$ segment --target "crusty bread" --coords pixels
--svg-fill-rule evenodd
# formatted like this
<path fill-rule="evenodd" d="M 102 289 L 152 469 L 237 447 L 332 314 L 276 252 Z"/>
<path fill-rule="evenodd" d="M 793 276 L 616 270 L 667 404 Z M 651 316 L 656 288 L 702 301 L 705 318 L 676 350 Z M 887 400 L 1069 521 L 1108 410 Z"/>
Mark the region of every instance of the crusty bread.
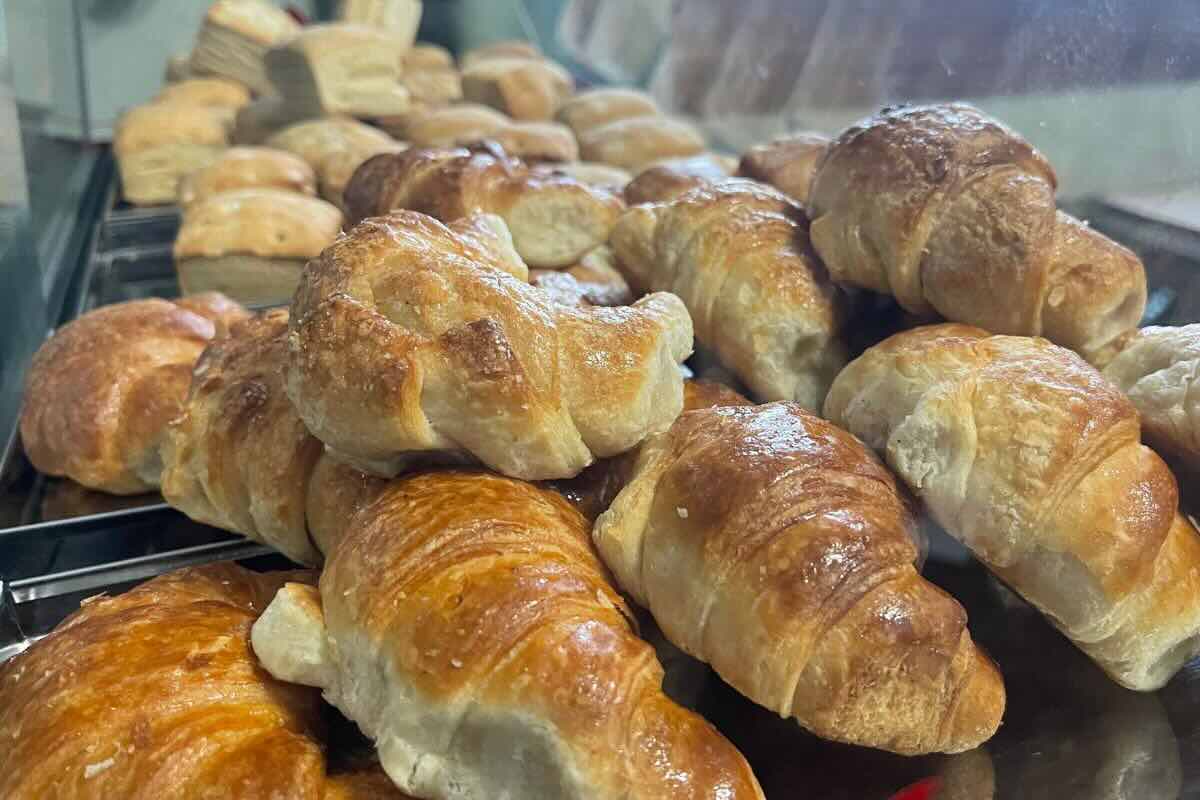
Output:
<path fill-rule="evenodd" d="M 551 122 L 513 122 L 488 137 L 502 146 L 505 152 L 528 162 L 575 162 L 579 156 L 578 144 L 570 129 L 560 124 Z"/>
<path fill-rule="evenodd" d="M 654 161 L 665 158 L 695 155 L 705 150 L 704 138 L 695 127 L 684 121 L 662 116 L 642 116 L 617 120 L 577 133 L 582 159 L 601 162 L 636 172 Z"/>
<path fill-rule="evenodd" d="M 477 104 L 461 104 L 444 108 L 430 109 L 418 114 L 407 120 L 401 128 L 395 128 L 396 132 L 415 147 L 445 147 L 473 143 L 489 137 L 510 125 L 510 119 L 496 110 Z"/>
<path fill-rule="evenodd" d="M 320 199 L 277 189 L 241 189 L 212 195 L 189 206 L 176 239 L 173 252 L 180 286 L 185 294 L 207 291 L 221 291 L 242 302 L 256 305 L 286 302 L 297 284 L 301 270 L 308 259 L 314 258 L 341 232 L 342 214 L 336 207 Z"/>
<path fill-rule="evenodd" d="M 490 58 L 481 60 L 463 69 L 462 76 L 463 97 L 467 101 L 481 104 L 494 108 L 516 120 L 535 121 L 549 121 L 561 104 L 573 92 L 574 82 L 569 72 L 556 63 L 543 59 L 513 58 Z"/>
<path fill-rule="evenodd" d="M 600 88 L 581 92 L 562 103 L 555 118 L 569 127 L 579 136 L 592 129 L 616 121 L 629 118 L 660 115 L 659 108 L 652 98 L 640 91 L 620 88 Z"/>
<path fill-rule="evenodd" d="M 365 117 L 383 116 L 405 113 L 411 104 L 408 90 L 399 83 L 401 66 L 400 61 L 406 44 L 385 30 L 349 23 L 310 25 L 300 33 L 266 53 L 265 60 L 268 77 L 290 108 L 302 109 L 307 117 L 342 114 Z"/>
<path fill-rule="evenodd" d="M 256 188 L 269 188 L 311 196 L 316 193 L 316 180 L 312 168 L 299 157 L 285 151 L 262 147 L 233 147 L 225 151 L 207 166 L 190 174 L 180 182 L 179 205 L 184 208 L 212 195 L 237 189 Z"/>
<path fill-rule="evenodd" d="M 414 147 L 403 153 L 379 155 L 366 161 L 355 173 L 345 191 L 345 202 L 350 223 L 401 208 L 413 209 L 447 222 L 475 213 L 491 213 L 502 217 L 510 230 L 518 252 L 530 267 L 557 268 L 569 266 L 606 241 L 624 205 L 616 196 L 549 170 L 533 168 L 513 159 L 493 145 L 473 149 L 430 149 Z"/>
<path fill-rule="evenodd" d="M 251 99 L 249 90 L 243 84 L 224 78 L 208 77 L 184 79 L 164 86 L 155 97 L 155 102 L 180 103 L 207 106 L 219 106 L 239 108 L 249 103 Z"/>
<path fill-rule="evenodd" d="M 732 178 L 704 184 L 667 203 L 634 205 L 620 218 L 609 239 L 622 269 L 634 289 L 676 292 L 692 314 L 698 341 L 713 351 L 762 400 L 794 400 L 811 410 L 819 410 L 828 387 L 847 357 L 841 335 L 847 314 L 845 297 L 830 282 L 821 264 L 808 246 L 803 211 L 775 189 L 746 180 Z"/>
<path fill-rule="evenodd" d="M 246 312 L 223 298 L 204 296 L 190 299 L 186 306 L 157 299 L 137 300 L 98 308 L 63 326 L 39 348 L 29 369 L 20 424 L 23 447 L 32 464 L 42 473 L 67 477 L 89 488 L 116 494 L 138 494 L 158 487 L 160 480 L 159 446 L 169 421 L 177 414 L 185 398 L 193 364 L 221 326 Z"/>
<path fill-rule="evenodd" d="M 553 492 L 487 473 L 454 471 L 410 475 L 394 481 L 347 522 L 345 536 L 328 555 L 318 593 L 305 586 L 285 586 L 252 629 L 254 653 L 273 675 L 314 684 L 376 743 L 383 767 L 402 790 L 427 798 L 575 798 L 585 800 L 722 797 L 728 800 L 755 800 L 763 796 L 749 767 L 735 748 L 699 716 L 676 705 L 662 693 L 663 671 L 650 646 L 634 635 L 624 601 L 612 588 L 588 540 L 585 520 Z"/>
<path fill-rule="evenodd" d="M 799 132 L 752 147 L 744 153 L 738 166 L 738 175 L 770 184 L 802 205 L 807 203 L 809 191 L 818 162 L 829 148 L 830 138 L 821 134 Z"/>
<path fill-rule="evenodd" d="M 692 189 L 728 177 L 730 172 L 727 165 L 718 157 L 708 153 L 695 156 L 666 159 L 655 163 L 641 171 L 624 189 L 625 201 L 631 205 L 649 202 L 663 202 L 672 200 Z"/>
<path fill-rule="evenodd" d="M 943 323 L 900 333 L 867 350 L 838 376 L 825 403 L 825 414 L 882 453 L 942 527 L 965 544 L 1005 582 L 1043 612 L 1060 630 L 1123 686 L 1145 690 L 1161 687 L 1200 647 L 1200 535 L 1178 511 L 1177 483 L 1160 458 L 1139 442 L 1139 417 L 1130 401 L 1076 354 L 1038 338 L 990 335 L 982 329 Z"/>
<path fill-rule="evenodd" d="M 818 163 L 807 201 L 813 244 L 836 281 L 892 295 L 905 310 L 980 326 L 997 333 L 1043 336 L 1086 355 L 1101 349 L 1119 335 L 1137 326 L 1147 299 L 1143 265 L 1133 253 L 1055 208 L 1056 176 L 1040 152 L 1018 134 L 967 104 L 890 107 L 838 135 Z"/>
<path fill-rule="evenodd" d="M 289 14 L 272 3 L 261 0 L 216 0 L 207 11 L 191 55 L 191 70 L 198 75 L 214 75 L 231 79 L 245 85 L 258 95 L 270 94 L 275 90 L 267 77 L 263 60 L 267 50 L 286 41 L 301 31 L 300 26 Z"/>
<path fill-rule="evenodd" d="M 827 738 L 909 754 L 964 751 L 980 744 L 997 731 L 1004 708 L 1004 689 L 998 669 L 972 642 L 961 606 L 917 573 L 916 523 L 889 473 L 858 440 L 791 403 L 686 412 L 668 431 L 647 440 L 630 471 L 628 483 L 596 523 L 592 537 L 623 590 L 650 611 L 669 641 L 710 664 L 726 681 L 753 700 Z"/>
<path fill-rule="evenodd" d="M 169 204 L 175 201 L 180 180 L 186 175 L 211 163 L 227 145 L 227 133 L 224 119 L 219 108 L 175 103 L 155 103 L 136 107 L 123 114 L 117 124 L 113 144 L 122 183 L 122 193 L 126 200 L 137 205 Z"/>
<path fill-rule="evenodd" d="M 528 479 L 568 477 L 598 457 L 621 452 L 672 421 L 682 405 L 682 380 L 677 366 L 691 350 L 691 324 L 680 302 L 673 295 L 653 294 L 622 310 L 559 306 L 542 291 L 512 276 L 492 251 L 479 245 L 477 235 L 462 235 L 431 218 L 413 211 L 399 211 L 363 221 L 309 264 L 292 304 L 288 392 L 298 413 L 331 454 L 364 471 L 387 476 L 396 474 L 414 457 L 428 452 L 467 453 L 500 472 Z"/>

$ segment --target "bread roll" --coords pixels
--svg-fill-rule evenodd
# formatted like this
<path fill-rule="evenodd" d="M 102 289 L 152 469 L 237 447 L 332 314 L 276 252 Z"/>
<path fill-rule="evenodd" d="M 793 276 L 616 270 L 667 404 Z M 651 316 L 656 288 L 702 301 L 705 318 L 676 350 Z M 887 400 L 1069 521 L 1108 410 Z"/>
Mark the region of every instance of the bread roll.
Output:
<path fill-rule="evenodd" d="M 809 191 L 818 162 L 829 148 L 830 139 L 822 134 L 800 132 L 752 147 L 743 155 L 738 167 L 738 175 L 770 184 L 802 205 L 807 204 Z"/>
<path fill-rule="evenodd" d="M 464 68 L 462 75 L 463 96 L 466 101 L 482 104 L 496 109 L 514 119 L 528 121 L 549 121 L 561 103 L 573 93 L 574 82 L 569 72 L 554 62 L 543 59 L 513 58 L 487 58 Z"/>
<path fill-rule="evenodd" d="M 379 148 L 381 152 L 396 144 L 396 140 L 377 128 L 345 117 L 306 120 L 287 127 L 270 136 L 266 141 L 267 146 L 291 152 L 303 159 L 319 173 L 326 158 L 348 150 L 361 151 Z"/>
<path fill-rule="evenodd" d="M 672 200 L 690 190 L 728 177 L 730 170 L 719 158 L 711 154 L 663 160 L 643 170 L 624 188 L 624 197 L 630 205 L 649 202 L 663 202 Z"/>
<path fill-rule="evenodd" d="M 556 115 L 557 120 L 567 125 L 579 136 L 592 129 L 615 121 L 637 117 L 656 116 L 660 113 L 656 102 L 646 94 L 637 90 L 620 88 L 601 88 L 580 92 L 562 104 Z"/>
<path fill-rule="evenodd" d="M 20 425 L 23 448 L 35 468 L 48 475 L 64 476 L 91 489 L 117 494 L 139 494 L 159 486 L 161 467 L 159 446 L 168 423 L 178 412 L 185 398 L 193 364 L 220 327 L 246 312 L 225 298 L 206 295 L 190 299 L 188 306 L 157 299 L 136 300 L 95 309 L 59 329 L 36 351 L 28 373 Z"/>
<path fill-rule="evenodd" d="M 127 201 L 136 205 L 156 205 L 173 203 L 177 195 L 180 180 L 189 173 L 206 166 L 216 159 L 228 143 L 226 127 L 219 108 L 173 103 L 155 103 L 135 107 L 122 115 L 117 124 L 113 144 L 122 183 L 122 194 Z"/>
<path fill-rule="evenodd" d="M 250 648 L 250 627 L 281 583 L 310 579 L 304 573 L 253 573 L 230 563 L 183 570 L 160 577 L 116 597 L 93 597 L 45 638 L 0 667 L 0 795 L 11 800 L 168 797 L 195 800 L 215 797 L 407 800 L 405 795 L 381 781 L 378 765 L 366 765 L 341 774 L 328 775 L 322 705 L 317 691 L 275 680 L 260 667 Z M 121 702 L 114 702 L 113 687 L 119 687 Z"/>
<path fill-rule="evenodd" d="M 658 159 L 699 154 L 706 148 L 703 137 L 695 127 L 683 121 L 661 116 L 644 116 L 618 120 L 591 128 L 578 134 L 582 159 L 601 162 L 636 172 Z"/>
<path fill-rule="evenodd" d="M 439 109 L 433 109 L 416 115 L 395 131 L 415 147 L 447 147 L 473 143 L 489 138 L 509 125 L 510 119 L 493 109 L 478 104 L 462 104 Z"/>
<path fill-rule="evenodd" d="M 242 302 L 250 304 L 284 303 L 290 298 L 306 261 L 317 256 L 341 232 L 342 214 L 338 209 L 323 200 L 277 189 L 241 189 L 212 195 L 189 206 L 172 250 L 181 289 L 185 294 L 208 291 L 221 291 Z"/>
<path fill-rule="evenodd" d="M 633 176 L 627 171 L 619 168 L 593 162 L 586 162 L 575 161 L 548 165 L 545 168 L 567 175 L 584 184 L 609 191 L 615 194 L 621 194 Z"/>
<path fill-rule="evenodd" d="M 209 165 L 190 174 L 181 181 L 179 193 L 179 205 L 185 208 L 212 195 L 237 189 L 256 188 L 269 188 L 311 196 L 316 193 L 316 182 L 313 170 L 304 160 L 285 151 L 261 147 L 233 147 L 225 151 Z"/>
<path fill-rule="evenodd" d="M 1179 458 L 1191 471 L 1200 468 L 1200 407 L 1194 399 L 1200 375 L 1200 323 L 1176 327 L 1146 327 L 1119 338 L 1116 343 L 1117 353 L 1103 366 L 1103 374 L 1127 395 L 1140 415 L 1143 435 L 1151 446 L 1170 457 Z"/>
<path fill-rule="evenodd" d="M 825 403 L 825 414 L 882 453 L 942 527 L 965 544 L 1005 582 L 1043 612 L 1060 630 L 1122 685 L 1143 691 L 1160 687 L 1199 650 L 1200 536 L 1179 512 L 1176 481 L 1157 455 L 1139 443 L 1139 416 L 1128 399 L 1076 355 L 1043 339 L 990 335 L 978 328 L 948 323 L 903 332 L 866 351 L 838 376 Z"/>
<path fill-rule="evenodd" d="M 905 310 L 981 326 L 996 333 L 1044 336 L 1085 355 L 1100 350 L 1119 335 L 1135 327 L 1145 310 L 1146 284 L 1143 266 L 1134 254 L 1055 208 L 1056 176 L 1042 155 L 1019 135 L 971 106 L 962 104 L 891 107 L 841 133 L 818 163 L 807 201 L 813 244 L 836 281 L 892 295 Z"/>
<path fill-rule="evenodd" d="M 414 457 L 430 451 L 467 453 L 500 472 L 530 479 L 574 476 L 595 457 L 620 453 L 672 421 L 680 409 L 682 390 L 678 366 L 691 349 L 691 324 L 677 298 L 658 293 L 624 309 L 575 309 L 555 304 L 545 293 L 512 276 L 493 253 L 433 219 L 407 210 L 362 222 L 324 251 L 307 269 L 292 305 L 288 393 L 304 422 L 335 457 L 364 471 L 390 477 Z"/>
<path fill-rule="evenodd" d="M 492 213 L 503 218 L 511 232 L 517 251 L 528 265 L 539 268 L 567 267 L 607 240 L 623 205 L 617 197 L 546 169 L 532 169 L 491 145 L 473 149 L 412 149 L 400 154 L 377 156 L 362 164 L 345 190 L 345 202 L 351 223 L 402 208 L 416 210 L 448 222 L 476 213 Z"/>
<path fill-rule="evenodd" d="M 802 211 L 776 190 L 744 179 L 728 179 L 696 188 L 667 203 L 634 206 L 621 217 L 609 238 L 622 270 L 636 290 L 672 291 L 680 296 L 692 314 L 698 341 L 716 352 L 721 360 L 762 400 L 794 400 L 810 410 L 819 409 L 828 387 L 847 357 L 841 335 L 846 319 L 845 297 L 829 282 L 823 267 L 808 246 L 806 222 Z"/>
<path fill-rule="evenodd" d="M 515 122 L 507 125 L 496 132 L 489 138 L 501 145 L 505 152 L 528 162 L 576 162 L 579 156 L 578 144 L 570 129 L 558 123 L 546 122 Z"/>
<path fill-rule="evenodd" d="M 966 751 L 995 733 L 1004 708 L 1004 688 L 997 668 L 972 642 L 962 607 L 916 572 L 915 522 L 889 473 L 857 439 L 790 403 L 686 412 L 668 431 L 645 442 L 625 487 L 595 524 L 593 540 L 624 591 L 651 612 L 668 640 L 711 665 L 729 683 L 754 701 L 797 721 L 822 737 L 909 754 Z"/>
<path fill-rule="evenodd" d="M 178 103 L 206 106 L 215 106 L 239 108 L 251 102 L 250 93 L 244 85 L 231 80 L 220 78 L 189 78 L 165 85 L 155 97 L 155 102 Z"/>
<path fill-rule="evenodd" d="M 604 798 L 762 798 L 756 781 L 741 755 L 702 718 L 674 704 L 661 691 L 663 672 L 650 647 L 633 634 L 623 599 L 611 588 L 588 540 L 585 520 L 552 492 L 483 472 L 440 472 L 400 478 L 355 516 L 325 564 L 319 593 L 301 585 L 285 586 L 253 629 L 252 644 L 262 663 L 276 676 L 313 684 L 376 742 L 384 769 L 403 790 L 423 797 Z"/>
<path fill-rule="evenodd" d="M 406 44 L 385 30 L 347 23 L 308 26 L 299 34 L 268 52 L 265 58 L 268 77 L 289 106 L 313 117 L 340 114 L 371 117 L 403 113 L 409 109 L 410 99 L 407 89 L 400 85 L 400 60 Z"/>
<path fill-rule="evenodd" d="M 288 40 L 300 32 L 300 26 L 289 14 L 271 3 L 263 0 L 218 0 L 209 7 L 201 26 L 191 57 L 191 70 L 198 75 L 213 75 L 228 78 L 246 86 L 258 95 L 271 94 L 274 90 L 267 76 L 263 61 L 267 50 Z"/>

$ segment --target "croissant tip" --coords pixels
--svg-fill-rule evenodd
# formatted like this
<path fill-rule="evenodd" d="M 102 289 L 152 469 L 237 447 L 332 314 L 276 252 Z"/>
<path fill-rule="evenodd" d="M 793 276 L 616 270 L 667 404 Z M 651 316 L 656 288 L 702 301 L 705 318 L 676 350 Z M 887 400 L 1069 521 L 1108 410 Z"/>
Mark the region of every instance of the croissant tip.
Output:
<path fill-rule="evenodd" d="M 1006 692 L 1002 676 L 996 664 L 976 646 L 973 650 L 973 662 L 969 668 L 964 686 L 952 714 L 948 728 L 946 752 L 958 752 L 972 749 L 984 743 L 994 735 L 1000 726 L 1006 705 Z"/>

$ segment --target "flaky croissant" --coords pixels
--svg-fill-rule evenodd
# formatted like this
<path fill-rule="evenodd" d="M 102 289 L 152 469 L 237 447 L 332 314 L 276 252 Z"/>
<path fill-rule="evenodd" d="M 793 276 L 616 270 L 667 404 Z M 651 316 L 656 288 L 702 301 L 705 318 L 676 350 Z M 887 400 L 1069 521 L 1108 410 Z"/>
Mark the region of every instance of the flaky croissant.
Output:
<path fill-rule="evenodd" d="M 208 293 L 173 302 L 156 299 L 136 300 L 98 308 L 63 326 L 37 350 L 28 375 L 20 426 L 23 447 L 33 465 L 43 473 L 66 477 L 91 489 L 117 494 L 138 494 L 158 487 L 160 480 L 159 446 L 168 423 L 178 412 L 188 389 L 193 364 L 217 331 L 247 314 L 244 308 L 220 294 Z"/>
<path fill-rule="evenodd" d="M 1164 454 L 1178 458 L 1193 471 L 1200 469 L 1200 404 L 1197 400 L 1200 390 L 1200 323 L 1176 327 L 1164 326 L 1147 327 L 1119 338 L 1114 344 L 1115 352 L 1106 359 L 1093 361 L 1102 370 L 1104 375 L 1127 395 L 1140 414 L 1143 434 L 1149 444 Z"/>
<path fill-rule="evenodd" d="M 1161 687 L 1200 647 L 1200 537 L 1179 511 L 1176 481 L 1159 457 L 1140 443 L 1138 414 L 1126 397 L 1074 353 L 1037 338 L 994 336 L 970 326 L 946 323 L 901 333 L 866 351 L 837 377 L 825 403 L 825 415 L 886 455 L 888 463 L 925 503 L 934 519 L 967 546 L 1005 582 L 1048 616 L 1069 638 L 1122 685 L 1143 690 Z"/>
<path fill-rule="evenodd" d="M 724 679 L 750 699 L 798 722 L 822 737 L 909 754 L 965 751 L 988 739 L 998 727 L 1006 698 L 996 665 L 973 644 L 962 607 L 916 572 L 915 522 L 888 472 L 856 438 L 788 402 L 687 412 L 666 433 L 650 438 L 642 447 L 626 486 L 596 523 L 592 537 L 622 589 L 651 611 L 669 641 L 713 666 Z"/>
<path fill-rule="evenodd" d="M 307 266 L 292 304 L 287 393 L 307 426 L 338 458 L 365 471 L 394 476 L 415 454 L 431 451 L 476 458 L 496 470 L 527 479 L 565 478 L 577 473 L 595 458 L 620 453 L 671 423 L 682 405 L 682 380 L 677 366 L 691 352 L 691 322 L 679 298 L 658 293 L 621 308 L 573 308 L 557 304 L 544 292 L 511 276 L 490 251 L 422 213 L 400 211 L 361 223 Z"/>
<path fill-rule="evenodd" d="M 807 200 L 813 244 L 836 281 L 892 295 L 906 311 L 926 315 L 935 312 L 950 320 L 977 325 L 996 333 L 1042 336 L 1086 355 L 1101 348 L 1139 322 L 1146 302 L 1146 277 L 1141 263 L 1133 253 L 1055 208 L 1056 175 L 1041 153 L 1016 133 L 967 104 L 890 107 L 842 132 L 818 163 Z"/>
<path fill-rule="evenodd" d="M 800 132 L 792 134 L 752 147 L 744 153 L 739 163 L 737 175 L 768 183 L 802 205 L 806 205 L 816 166 L 828 148 L 831 139 L 820 134 Z"/>
<path fill-rule="evenodd" d="M 320 695 L 311 689 L 278 681 L 261 668 L 250 649 L 250 627 L 284 581 L 304 580 L 301 573 L 256 574 L 233 565 L 217 565 L 167 574 L 117 597 L 95 597 L 43 639 L 0 667 L 0 794 L 9 800 L 140 798 L 301 798 L 305 800 L 386 798 L 406 799 L 398 790 L 381 794 L 368 769 L 346 779 L 327 777 Z"/>
<path fill-rule="evenodd" d="M 841 337 L 845 313 L 845 297 L 831 284 L 822 265 L 808 246 L 807 225 L 801 210 L 774 189 L 747 180 L 730 179 L 701 186 L 665 203 L 640 205 L 627 210 L 614 229 L 610 241 L 619 262 L 636 289 L 670 291 L 680 296 L 691 313 L 698 342 L 713 350 L 761 400 L 794 400 L 812 410 L 819 409 L 830 382 L 847 359 Z"/>
<path fill-rule="evenodd" d="M 617 196 L 605 190 L 584 184 L 563 173 L 532 168 L 508 156 L 497 146 L 469 150 L 461 148 L 437 149 L 414 148 L 403 154 L 385 154 L 369 159 L 354 173 L 343 195 L 351 224 L 398 208 L 420 211 L 447 223 L 478 212 L 493 213 L 506 220 L 518 253 L 531 267 L 558 268 L 572 264 L 599 245 L 604 244 L 624 205 Z"/>
<path fill-rule="evenodd" d="M 761 791 L 743 757 L 702 718 L 674 704 L 661 691 L 663 672 L 650 647 L 633 634 L 624 602 L 608 583 L 588 540 L 585 520 L 553 492 L 484 472 L 433 472 L 396 479 L 350 521 L 344 536 L 328 557 L 318 593 L 302 585 L 286 585 L 253 629 L 254 652 L 276 676 L 321 687 L 326 697 L 376 742 L 384 769 L 402 790 L 433 799 L 474 798 L 761 798 Z"/>

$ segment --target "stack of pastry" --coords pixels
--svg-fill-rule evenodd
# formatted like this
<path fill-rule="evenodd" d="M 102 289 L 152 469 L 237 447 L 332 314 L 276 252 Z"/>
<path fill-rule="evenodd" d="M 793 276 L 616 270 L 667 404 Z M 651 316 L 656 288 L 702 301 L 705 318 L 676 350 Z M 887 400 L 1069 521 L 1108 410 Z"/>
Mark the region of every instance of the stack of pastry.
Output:
<path fill-rule="evenodd" d="M 287 41 L 300 32 L 300 26 L 290 15 L 266 0 L 217 0 L 207 11 L 191 54 L 189 70 L 198 75 L 221 76 L 241 83 L 259 95 L 272 94 L 273 88 L 266 72 L 264 58 L 268 50 Z"/>
<path fill-rule="evenodd" d="M 1200 536 L 1180 512 L 1174 475 L 1141 440 L 1140 406 L 1154 438 L 1188 449 L 1195 432 L 1171 376 L 1196 362 L 1192 331 L 1132 331 L 1145 300 L 1145 275 L 1133 254 L 1055 209 L 1053 171 L 1025 140 L 969 106 L 952 105 L 887 110 L 827 142 L 775 142 L 746 156 L 742 168 L 787 185 L 786 192 L 700 164 L 673 164 L 639 178 L 629 209 L 616 194 L 492 148 L 416 148 L 372 157 L 354 172 L 344 197 L 353 225 L 305 266 L 290 305 L 242 321 L 207 345 L 171 424 L 142 422 L 135 403 L 85 417 L 96 426 L 155 429 L 134 463 L 120 466 L 190 516 L 272 545 L 299 563 L 323 567 L 318 583 L 272 576 L 237 613 L 235 640 L 162 655 L 165 663 L 214 663 L 243 676 L 247 619 L 255 659 L 275 680 L 317 688 L 376 745 L 380 767 L 400 791 L 429 800 L 481 797 L 762 797 L 747 761 L 708 723 L 661 693 L 662 668 L 635 628 L 626 597 L 649 612 L 669 643 L 709 665 L 737 692 L 824 738 L 910 755 L 971 750 L 997 731 L 1006 703 L 1001 671 L 971 638 L 962 606 L 922 576 L 918 508 L 964 544 L 1122 686 L 1157 689 L 1200 649 Z M 34 365 L 23 432 L 40 468 L 54 473 L 81 420 L 48 397 L 48 376 L 92 356 L 77 327 L 114 325 L 118 309 L 93 313 L 52 337 Z M 150 646 L 158 624 L 199 613 L 135 594 L 86 609 L 0 673 L 0 693 L 64 652 L 114 608 L 146 626 L 123 631 L 122 647 Z M 122 674 L 114 664 L 41 684 L 42 697 L 0 717 L 0 733 L 48 743 L 88 724 L 57 711 L 77 683 L 91 696 Z M 900 332 L 850 360 L 851 290 L 887 291 L 915 313 L 937 312 L 953 321 Z M 49 770 L 26 755 L 4 775 L 16 787 L 41 787 L 56 774 L 111 775 L 98 788 L 116 791 L 141 762 L 95 744 L 59 750 Z M 239 743 L 222 731 L 278 716 L 232 706 L 211 726 L 188 727 L 169 714 L 146 721 L 173 735 L 166 759 Z M 700 343 L 752 393 L 684 381 L 681 364 Z M 126 375 L 88 370 L 90 394 L 158 381 L 156 358 L 125 363 Z M 266 731 L 254 740 L 287 764 L 301 761 Z M 132 666 L 147 697 L 160 697 L 155 671 Z M 265 695 L 277 703 L 312 695 L 297 686 Z M 187 573 L 137 591 L 148 592 L 205 577 Z M 244 226 L 247 235 L 272 237 L 268 219 Z M 89 452 L 80 452 L 69 474 L 87 474 Z M 586 126 L 588 103 L 562 117 Z M 188 693 L 174 704 L 211 712 Z M 198 347 L 191 341 L 177 359 L 189 365 Z M 271 771 L 291 781 L 301 769 Z"/>

